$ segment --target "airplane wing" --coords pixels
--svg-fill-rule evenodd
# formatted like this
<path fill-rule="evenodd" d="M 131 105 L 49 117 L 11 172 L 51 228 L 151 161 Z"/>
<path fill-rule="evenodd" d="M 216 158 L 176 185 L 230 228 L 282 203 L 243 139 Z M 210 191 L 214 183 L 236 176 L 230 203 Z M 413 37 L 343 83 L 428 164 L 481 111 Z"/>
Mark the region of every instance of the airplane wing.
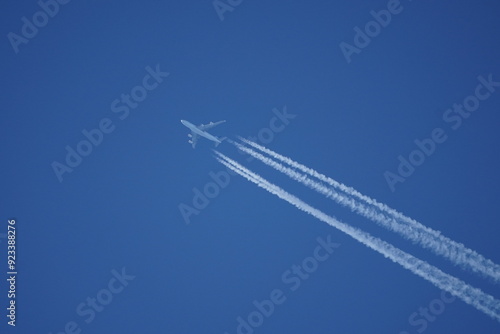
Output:
<path fill-rule="evenodd" d="M 199 137 L 196 133 L 192 132 L 190 133 L 192 134 L 188 135 L 191 138 L 188 142 L 192 144 L 193 149 L 194 149 L 198 140 L 198 136 Z"/>
<path fill-rule="evenodd" d="M 226 122 L 224 119 L 223 121 L 215 122 L 211 122 L 207 124 L 204 125 L 204 124 L 199 125 L 198 128 L 203 131 L 214 127 L 222 123 Z"/>

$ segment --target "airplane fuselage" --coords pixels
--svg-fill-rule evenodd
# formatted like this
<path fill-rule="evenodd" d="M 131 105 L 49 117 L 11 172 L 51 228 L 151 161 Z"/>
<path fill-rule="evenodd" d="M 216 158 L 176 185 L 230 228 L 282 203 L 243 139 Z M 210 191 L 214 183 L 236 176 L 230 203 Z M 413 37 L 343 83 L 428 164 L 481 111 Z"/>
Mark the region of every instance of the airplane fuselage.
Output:
<path fill-rule="evenodd" d="M 221 143 L 221 141 L 216 137 L 212 135 L 205 131 L 199 129 L 198 127 L 191 123 L 185 120 L 181 120 L 181 123 L 187 127 L 193 132 L 199 135 L 217 143 Z"/>

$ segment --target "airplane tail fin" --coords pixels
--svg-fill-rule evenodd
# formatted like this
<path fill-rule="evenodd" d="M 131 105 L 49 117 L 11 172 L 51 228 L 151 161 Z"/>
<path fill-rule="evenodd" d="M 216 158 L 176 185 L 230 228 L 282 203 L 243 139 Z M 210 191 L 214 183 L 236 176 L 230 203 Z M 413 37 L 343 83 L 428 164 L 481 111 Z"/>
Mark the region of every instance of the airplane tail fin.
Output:
<path fill-rule="evenodd" d="M 216 142 L 215 144 L 215 148 L 216 147 L 222 142 L 228 138 L 226 137 L 221 137 L 223 138 L 219 138 L 220 142 Z"/>

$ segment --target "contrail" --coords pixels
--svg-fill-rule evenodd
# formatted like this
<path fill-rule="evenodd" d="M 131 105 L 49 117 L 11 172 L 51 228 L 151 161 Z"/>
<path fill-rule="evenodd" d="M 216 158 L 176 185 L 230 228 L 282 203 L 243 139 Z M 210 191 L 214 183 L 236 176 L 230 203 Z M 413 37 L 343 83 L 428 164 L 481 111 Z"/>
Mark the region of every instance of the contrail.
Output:
<path fill-rule="evenodd" d="M 452 240 L 445 236 L 439 231 L 434 230 L 371 198 L 360 193 L 354 189 L 346 186 L 291 159 L 246 139 L 239 137 L 242 141 L 268 155 L 318 179 L 353 197 L 343 195 L 319 183 L 312 180 L 305 175 L 288 168 L 277 162 L 237 143 L 233 142 L 239 149 L 251 155 L 277 170 L 327 196 L 339 203 L 391 230 L 447 259 L 461 267 L 491 278 L 497 283 L 500 281 L 500 266 L 473 250 L 466 247 L 462 244 Z M 371 207 L 368 207 L 359 201 L 352 199 L 357 198 Z M 379 211 L 374 210 L 376 207 Z"/>
<path fill-rule="evenodd" d="M 297 208 L 334 227 L 370 248 L 374 250 L 398 264 L 430 282 L 440 289 L 444 290 L 461 299 L 465 302 L 500 322 L 500 301 L 485 293 L 479 289 L 475 288 L 429 264 L 399 249 L 384 241 L 374 237 L 363 231 L 345 224 L 302 201 L 298 198 L 266 180 L 259 175 L 252 172 L 238 163 L 215 150 L 217 160 L 224 165 L 260 187 L 288 202 Z"/>

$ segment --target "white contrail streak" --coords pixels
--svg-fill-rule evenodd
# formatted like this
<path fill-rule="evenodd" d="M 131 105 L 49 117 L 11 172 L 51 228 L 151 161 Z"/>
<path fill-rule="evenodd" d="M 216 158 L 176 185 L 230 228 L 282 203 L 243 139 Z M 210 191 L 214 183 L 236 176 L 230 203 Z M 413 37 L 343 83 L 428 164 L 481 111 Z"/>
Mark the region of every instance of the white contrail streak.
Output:
<path fill-rule="evenodd" d="M 500 301 L 485 293 L 479 289 L 475 288 L 429 264 L 399 249 L 384 241 L 374 237 L 363 231 L 345 224 L 315 208 L 309 205 L 298 198 L 266 180 L 259 175 L 252 172 L 238 163 L 219 152 L 215 151 L 217 155 L 217 160 L 227 167 L 231 169 L 253 183 L 293 205 L 297 208 L 338 229 L 368 247 L 378 252 L 387 258 L 407 269 L 430 282 L 440 289 L 444 290 L 461 299 L 465 302 L 500 322 Z"/>
<path fill-rule="evenodd" d="M 242 141 L 268 155 L 318 179 L 353 197 L 343 195 L 310 179 L 305 175 L 286 167 L 279 163 L 237 143 L 233 142 L 239 149 L 251 155 L 277 170 L 327 196 L 339 203 L 391 230 L 447 259 L 461 267 L 491 278 L 497 283 L 500 282 L 500 266 L 473 250 L 466 247 L 462 244 L 452 240 L 445 236 L 439 231 L 434 230 L 371 198 L 360 193 L 356 190 L 301 164 L 253 142 L 240 137 Z M 352 199 L 357 198 L 371 207 L 368 207 L 359 201 Z"/>

